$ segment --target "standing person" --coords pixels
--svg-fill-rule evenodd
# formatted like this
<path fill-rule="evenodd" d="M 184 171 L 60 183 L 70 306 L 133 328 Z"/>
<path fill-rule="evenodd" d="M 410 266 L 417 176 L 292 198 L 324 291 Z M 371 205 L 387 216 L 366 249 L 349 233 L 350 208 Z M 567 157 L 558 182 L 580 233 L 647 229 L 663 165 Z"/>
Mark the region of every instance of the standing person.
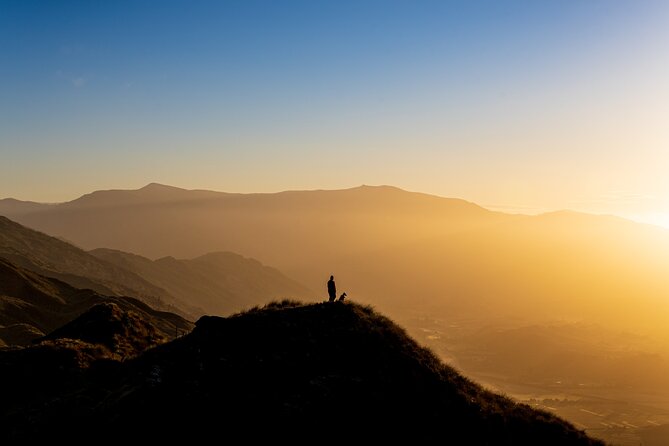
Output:
<path fill-rule="evenodd" d="M 332 276 L 331 274 L 329 281 L 327 282 L 327 286 L 329 297 L 329 302 L 334 302 L 336 298 L 336 287 L 333 274 Z"/>

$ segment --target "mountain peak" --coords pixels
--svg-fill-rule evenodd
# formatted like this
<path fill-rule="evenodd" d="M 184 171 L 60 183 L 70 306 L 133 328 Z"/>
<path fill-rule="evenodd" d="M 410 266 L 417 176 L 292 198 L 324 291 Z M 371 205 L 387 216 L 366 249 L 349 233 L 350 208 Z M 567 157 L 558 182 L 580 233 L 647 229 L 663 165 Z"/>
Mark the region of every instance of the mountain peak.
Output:
<path fill-rule="evenodd" d="M 173 186 L 161 184 L 161 183 L 152 182 L 137 190 L 147 192 L 160 191 L 184 191 L 187 190 Z"/>

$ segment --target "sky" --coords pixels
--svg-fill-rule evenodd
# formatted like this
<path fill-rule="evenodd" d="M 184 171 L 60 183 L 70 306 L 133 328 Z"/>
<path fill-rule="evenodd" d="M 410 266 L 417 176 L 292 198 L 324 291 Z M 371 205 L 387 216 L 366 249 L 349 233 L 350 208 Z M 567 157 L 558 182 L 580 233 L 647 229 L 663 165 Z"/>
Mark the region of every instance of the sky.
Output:
<path fill-rule="evenodd" d="M 98 189 L 136 189 L 152 181 L 184 188 L 239 192 L 275 192 L 285 190 L 340 189 L 363 185 L 392 185 L 408 190 L 469 200 L 493 209 L 526 214 L 563 209 L 609 214 L 669 226 L 669 2 L 640 0 L 469 1 L 346 1 L 64 1 L 0 0 L 0 196 L 43 202 L 66 201 Z"/>

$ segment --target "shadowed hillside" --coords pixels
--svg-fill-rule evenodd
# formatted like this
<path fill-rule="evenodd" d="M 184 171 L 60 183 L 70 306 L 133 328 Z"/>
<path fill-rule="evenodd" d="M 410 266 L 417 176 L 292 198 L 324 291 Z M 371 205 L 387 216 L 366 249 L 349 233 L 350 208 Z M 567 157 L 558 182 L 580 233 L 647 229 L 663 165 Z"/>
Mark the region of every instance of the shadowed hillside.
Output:
<path fill-rule="evenodd" d="M 401 327 L 367 307 L 352 303 L 316 304 L 306 305 L 286 300 L 224 318 L 207 316 L 200 318 L 191 334 L 150 349 L 135 359 L 104 368 L 91 367 L 78 387 L 45 400 L 5 411 L 4 420 L 11 429 L 0 431 L 9 440 L 59 440 L 80 443 L 104 432 L 106 441 L 120 441 L 125 438 L 156 441 L 202 441 L 213 438 L 234 438 L 246 442 L 267 441 L 305 444 L 366 441 L 374 443 L 408 441 L 414 444 L 523 445 L 601 445 L 562 419 L 487 391 L 438 360 L 430 351 L 418 345 Z M 16 368 L 21 359 L 0 352 L 0 360 Z M 69 423 L 76 419 L 76 428 Z"/>
<path fill-rule="evenodd" d="M 105 295 L 132 295 L 148 303 L 154 308 L 182 312 L 193 313 L 192 305 L 177 300 L 165 290 L 149 282 L 131 271 L 119 267 L 93 256 L 81 249 L 61 240 L 23 226 L 0 215 L 0 255 L 17 265 L 45 276 L 58 279 L 78 288 L 88 288 Z"/>
<path fill-rule="evenodd" d="M 6 344 L 25 344 L 71 321 L 95 305 L 102 303 L 112 303 L 126 310 L 131 310 L 140 315 L 142 319 L 151 322 L 163 337 L 169 338 L 174 337 L 175 331 L 187 332 L 193 324 L 177 314 L 155 310 L 144 303 L 134 298 L 119 296 L 105 296 L 90 290 L 77 289 L 59 280 L 45 277 L 17 266 L 0 257 L 0 339 Z"/>
<path fill-rule="evenodd" d="M 0 403 L 0 428 L 6 433 L 0 436 L 13 437 L 4 422 L 11 420 L 16 412 L 28 416 L 34 409 L 36 417 L 40 417 L 40 406 L 71 392 L 81 390 L 83 382 L 100 373 L 109 376 L 121 362 L 169 340 L 147 315 L 134 309 L 125 310 L 115 302 L 108 301 L 96 304 L 75 319 L 45 336 L 33 341 L 33 345 L 26 348 L 16 347 L 0 351 L 0 391 L 3 397 Z"/>
<path fill-rule="evenodd" d="M 26 227 L 0 216 L 0 256 L 8 259 L 19 266 L 46 276 L 59 279 L 77 288 L 88 288 L 105 295 L 128 295 L 138 297 L 154 308 L 178 313 L 193 321 L 203 314 L 227 315 L 272 299 L 292 298 L 313 299 L 315 294 L 298 283 L 288 278 L 276 269 L 263 265 L 259 261 L 228 252 L 210 253 L 194 259 L 185 260 L 166 257 L 155 261 L 136 255 L 116 250 L 102 249 L 86 252 L 66 242 Z"/>
<path fill-rule="evenodd" d="M 169 338 L 140 313 L 132 310 L 125 311 L 117 304 L 113 302 L 103 302 L 93 306 L 82 315 L 44 336 L 42 340 L 74 339 L 104 347 L 110 354 L 122 359 L 134 356 L 153 346 L 166 342 Z"/>
<path fill-rule="evenodd" d="M 176 259 L 172 257 L 165 257 L 154 261 L 140 256 L 109 249 L 97 249 L 89 252 L 94 256 L 122 268 L 135 272 L 152 283 L 166 290 L 172 295 L 189 304 L 204 309 L 196 313 L 198 317 L 204 314 L 227 315 L 240 311 L 261 302 L 272 300 L 278 300 L 288 297 L 309 300 L 313 299 L 314 293 L 298 283 L 288 278 L 275 269 L 264 265 L 257 261 L 229 252 L 210 253 L 193 259 Z"/>

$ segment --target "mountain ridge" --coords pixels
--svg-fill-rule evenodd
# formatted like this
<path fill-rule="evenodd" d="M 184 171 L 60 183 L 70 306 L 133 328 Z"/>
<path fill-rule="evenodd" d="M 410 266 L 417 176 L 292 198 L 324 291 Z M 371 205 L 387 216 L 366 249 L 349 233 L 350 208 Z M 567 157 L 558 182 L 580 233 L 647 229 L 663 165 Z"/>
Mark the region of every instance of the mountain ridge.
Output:
<path fill-rule="evenodd" d="M 24 209 L 12 209 L 11 205 L 20 206 L 26 205 L 26 211 L 42 210 L 50 206 L 72 206 L 90 202 L 93 199 L 113 195 L 121 195 L 125 198 L 150 197 L 159 197 L 166 193 L 175 193 L 182 197 L 188 195 L 204 198 L 240 197 L 266 197 L 301 194 L 316 194 L 323 193 L 334 194 L 364 192 L 366 193 L 387 192 L 413 195 L 431 199 L 444 200 L 469 205 L 491 213 L 498 212 L 490 210 L 471 201 L 459 198 L 447 197 L 415 191 L 411 191 L 390 185 L 370 185 L 364 184 L 347 188 L 337 189 L 301 189 L 272 192 L 253 192 L 247 193 L 218 191 L 203 189 L 187 189 L 159 183 L 153 182 L 137 189 L 103 189 L 84 194 L 79 197 L 61 202 L 45 203 L 19 200 L 12 198 L 6 198 L 0 199 L 0 216 L 4 211 L 9 215 L 19 213 Z"/>
<path fill-rule="evenodd" d="M 294 189 L 272 192 L 232 192 L 204 189 L 189 189 L 156 182 L 151 182 L 137 189 L 102 189 L 87 193 L 72 199 L 59 202 L 40 202 L 16 199 L 10 197 L 0 198 L 0 217 L 4 212 L 8 215 L 45 210 L 53 206 L 72 205 L 76 203 L 86 202 L 93 198 L 110 194 L 123 194 L 127 196 L 147 194 L 154 197 L 163 193 L 194 194 L 202 194 L 208 198 L 239 196 L 272 196 L 315 193 L 334 193 L 364 191 L 387 191 L 396 192 L 467 204 L 491 213 L 502 214 L 510 216 L 538 217 L 565 216 L 577 216 L 611 218 L 635 224 L 653 226 L 669 232 L 669 229 L 657 225 L 640 222 L 612 214 L 600 214 L 568 209 L 559 209 L 537 213 L 514 213 L 494 210 L 470 200 L 404 189 L 396 186 L 384 184 L 374 185 L 363 184 L 347 188 L 331 189 Z"/>

